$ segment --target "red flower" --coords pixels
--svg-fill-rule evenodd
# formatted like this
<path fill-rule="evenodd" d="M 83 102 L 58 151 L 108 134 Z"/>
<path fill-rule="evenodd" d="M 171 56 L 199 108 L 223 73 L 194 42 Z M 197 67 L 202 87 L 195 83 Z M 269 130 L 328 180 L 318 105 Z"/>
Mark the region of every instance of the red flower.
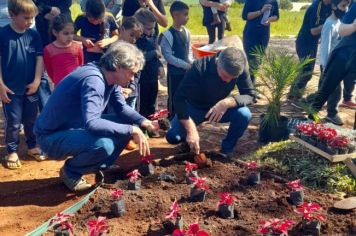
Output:
<path fill-rule="evenodd" d="M 58 224 L 63 228 L 61 229 L 66 229 L 68 230 L 74 235 L 73 227 L 71 223 L 67 222 L 69 221 L 67 220 L 75 214 L 68 214 L 60 212 L 61 213 L 56 213 L 55 218 L 51 219 L 49 223 L 49 226 L 52 226 L 52 224 L 56 225 Z M 54 224 L 55 222 L 56 224 Z"/>
<path fill-rule="evenodd" d="M 296 179 L 298 180 L 291 181 L 287 183 L 287 186 L 293 190 L 294 191 L 303 190 L 304 188 L 305 187 L 301 184 L 301 180 L 300 179 Z"/>
<path fill-rule="evenodd" d="M 296 209 L 295 208 L 295 212 L 301 215 L 302 215 L 303 219 L 305 219 L 309 221 L 315 220 L 324 221 L 326 220 L 326 217 L 324 215 L 320 214 L 318 214 L 321 210 L 322 209 L 320 205 L 316 203 L 304 203 Z"/>
<path fill-rule="evenodd" d="M 219 194 L 220 198 L 219 203 L 218 201 L 218 206 L 225 204 L 229 206 L 233 204 L 236 200 L 236 197 L 230 194 L 225 192 L 226 193 L 221 193 Z"/>
<path fill-rule="evenodd" d="M 172 236 L 186 236 L 186 231 L 185 230 L 175 229 L 173 233 L 172 232 Z"/>
<path fill-rule="evenodd" d="M 328 141 L 329 140 L 335 137 L 336 137 L 337 133 L 335 129 L 331 128 L 324 128 L 319 130 L 318 131 L 318 137 L 322 140 Z"/>
<path fill-rule="evenodd" d="M 180 208 L 178 204 L 177 200 L 175 200 L 170 208 L 171 211 L 165 216 L 165 219 L 176 219 L 179 215 L 180 217 Z"/>
<path fill-rule="evenodd" d="M 297 130 L 301 133 L 305 135 L 312 136 L 316 136 L 318 135 L 318 131 L 324 127 L 323 124 L 315 123 L 303 123 L 297 126 Z"/>
<path fill-rule="evenodd" d="M 137 169 L 134 170 L 126 175 L 131 178 L 128 180 L 133 183 L 136 182 L 141 175 Z"/>
<path fill-rule="evenodd" d="M 87 222 L 87 227 L 89 231 L 89 236 L 99 236 L 99 235 L 107 232 L 108 230 L 108 226 L 105 220 L 107 219 L 104 217 L 99 216 L 97 220 L 91 220 Z"/>
<path fill-rule="evenodd" d="M 111 193 L 111 197 L 115 200 L 118 200 L 123 196 L 124 192 L 122 189 L 115 189 L 117 190 L 113 190 Z"/>
<path fill-rule="evenodd" d="M 151 154 L 152 155 L 143 156 L 141 159 L 141 163 L 145 164 L 149 164 L 152 163 L 152 160 L 154 156 Z"/>
<path fill-rule="evenodd" d="M 202 230 L 200 230 L 200 227 L 198 223 L 193 223 L 188 226 L 188 235 L 197 236 L 208 236 L 210 235 L 206 232 Z"/>
<path fill-rule="evenodd" d="M 258 230 L 259 233 L 266 234 L 279 234 L 288 235 L 288 229 L 289 229 L 294 225 L 292 224 L 296 223 L 291 220 L 287 219 L 288 220 L 274 218 L 276 219 L 262 220 L 259 223 L 261 226 Z"/>
<path fill-rule="evenodd" d="M 185 163 L 185 170 L 188 174 L 189 173 L 193 171 L 193 169 L 197 169 L 198 167 L 198 165 L 194 163 L 191 163 L 187 161 Z"/>
<path fill-rule="evenodd" d="M 246 167 L 249 169 L 253 170 L 258 168 L 258 166 L 256 162 L 257 161 L 252 161 L 250 162 L 246 162 Z"/>
<path fill-rule="evenodd" d="M 149 119 L 152 120 L 158 120 L 158 119 L 166 117 L 169 113 L 167 109 L 163 109 L 161 110 L 160 110 L 157 112 L 148 116 Z"/>
<path fill-rule="evenodd" d="M 335 149 L 344 148 L 348 146 L 350 142 L 350 141 L 346 136 L 341 135 L 337 136 L 330 140 L 329 139 L 327 144 L 331 147 Z"/>
<path fill-rule="evenodd" d="M 189 177 L 189 179 L 193 181 L 193 184 L 195 188 L 199 189 L 203 189 L 207 191 L 209 190 L 207 189 L 209 189 L 207 185 L 204 185 L 207 178 L 205 177 Z"/>

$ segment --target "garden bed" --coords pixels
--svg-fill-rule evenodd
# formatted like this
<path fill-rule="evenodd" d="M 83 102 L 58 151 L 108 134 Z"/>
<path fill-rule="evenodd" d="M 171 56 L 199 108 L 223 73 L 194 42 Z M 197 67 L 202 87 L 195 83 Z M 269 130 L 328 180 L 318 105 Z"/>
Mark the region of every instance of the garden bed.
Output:
<path fill-rule="evenodd" d="M 199 176 L 208 178 L 207 182 L 209 189 L 204 202 L 190 202 L 188 198 L 190 191 L 190 186 L 185 183 L 185 174 L 183 161 L 179 161 L 167 163 L 163 166 L 156 166 L 154 175 L 142 178 L 142 186 L 140 190 L 136 191 L 127 190 L 127 181 L 124 174 L 106 176 L 105 184 L 90 198 L 88 202 L 70 221 L 74 226 L 75 235 L 85 235 L 87 231 L 85 224 L 90 220 L 95 219 L 100 216 L 106 216 L 109 227 L 108 235 L 171 235 L 162 227 L 162 222 L 174 200 L 178 200 L 184 220 L 185 227 L 191 223 L 198 222 L 202 228 L 211 235 L 257 235 L 258 224 L 259 220 L 274 218 L 292 219 L 296 224 L 289 235 L 300 235 L 300 228 L 301 216 L 294 212 L 295 207 L 288 203 L 287 198 L 290 191 L 282 178 L 276 176 L 271 168 L 262 168 L 261 173 L 261 184 L 254 186 L 247 185 L 246 178 L 250 170 L 236 162 L 222 162 L 212 155 L 212 167 L 198 169 Z M 322 224 L 321 235 L 350 235 L 355 220 L 355 211 L 337 211 L 331 207 L 339 199 L 336 195 L 305 189 L 305 202 L 314 202 L 319 204 L 324 208 L 323 212 L 327 218 L 326 222 Z M 222 219 L 216 215 L 217 204 L 219 200 L 218 193 L 227 192 L 234 194 L 237 198 L 233 219 Z M 126 204 L 126 214 L 116 219 L 110 212 L 111 201 L 110 192 L 117 188 L 124 189 L 124 197 Z M 178 179 L 175 183 L 158 180 L 161 173 L 174 173 Z"/>

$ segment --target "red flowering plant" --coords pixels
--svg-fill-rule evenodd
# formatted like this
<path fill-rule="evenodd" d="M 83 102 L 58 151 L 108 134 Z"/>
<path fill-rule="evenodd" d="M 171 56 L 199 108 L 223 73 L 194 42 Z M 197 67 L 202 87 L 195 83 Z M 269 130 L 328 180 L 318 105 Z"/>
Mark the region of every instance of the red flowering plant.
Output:
<path fill-rule="evenodd" d="M 165 219 L 169 219 L 167 220 L 173 219 L 175 220 L 181 216 L 180 212 L 180 208 L 178 204 L 178 202 L 179 201 L 175 200 L 170 208 L 170 211 L 167 215 L 166 213 Z"/>
<path fill-rule="evenodd" d="M 74 235 L 73 227 L 71 223 L 67 222 L 69 221 L 67 220 L 75 214 L 68 214 L 60 212 L 61 213 L 56 213 L 55 217 L 52 219 L 51 219 L 49 223 L 49 227 L 53 226 L 51 225 L 55 226 L 59 225 L 62 229 L 62 230 L 66 230 L 70 231 L 71 234 Z"/>
<path fill-rule="evenodd" d="M 186 161 L 185 164 L 185 170 L 187 173 L 191 173 L 193 170 L 198 168 L 198 165 L 197 164 Z"/>
<path fill-rule="evenodd" d="M 250 162 L 246 162 L 246 164 L 245 164 L 247 168 L 247 169 L 251 170 L 255 170 L 259 168 L 259 167 L 256 161 L 252 161 Z"/>
<path fill-rule="evenodd" d="M 121 189 L 115 189 L 117 190 L 113 190 L 111 193 L 111 196 L 113 200 L 120 200 L 122 197 L 124 193 L 125 192 Z"/>
<path fill-rule="evenodd" d="M 223 192 L 225 193 L 220 193 L 219 195 L 220 199 L 218 203 L 218 206 L 222 205 L 226 205 L 228 206 L 232 205 L 236 201 L 236 197 L 233 195 L 232 195 L 229 193 Z"/>
<path fill-rule="evenodd" d="M 313 122 L 311 123 L 304 123 L 297 125 L 297 133 L 302 134 L 307 136 L 311 136 L 316 137 L 318 136 L 319 129 L 320 130 L 324 128 L 324 125 L 319 123 L 315 123 Z"/>
<path fill-rule="evenodd" d="M 287 186 L 294 191 L 297 191 L 305 189 L 303 188 L 305 187 L 301 184 L 301 180 L 299 179 L 296 180 L 287 182 Z"/>
<path fill-rule="evenodd" d="M 303 203 L 303 204 L 296 208 L 295 211 L 297 213 L 301 215 L 303 220 L 311 221 L 316 220 L 321 221 L 325 221 L 326 219 L 325 215 L 324 215 L 320 213 L 322 209 L 320 205 L 316 203 Z"/>
<path fill-rule="evenodd" d="M 148 116 L 149 119 L 152 120 L 156 120 L 167 117 L 169 113 L 167 109 L 162 109 L 160 110 L 155 113 Z"/>
<path fill-rule="evenodd" d="M 141 157 L 141 163 L 149 165 L 147 164 L 149 164 L 153 162 L 154 155 L 150 154 L 152 155 L 148 155 Z"/>
<path fill-rule="evenodd" d="M 205 184 L 207 178 L 205 177 L 190 177 L 190 180 L 194 181 L 193 182 L 193 187 L 197 189 L 198 190 L 203 190 L 208 191 L 209 187 L 206 185 Z"/>
<path fill-rule="evenodd" d="M 331 148 L 336 149 L 340 149 L 348 147 L 348 146 L 350 142 L 349 138 L 345 137 L 347 136 L 340 135 L 335 137 L 334 138 L 329 140 L 327 143 Z"/>
<path fill-rule="evenodd" d="M 335 129 L 331 128 L 322 128 L 317 131 L 318 133 L 318 139 L 323 142 L 326 143 L 327 143 L 327 141 L 332 139 L 336 137 L 337 135 L 337 131 Z"/>
<path fill-rule="evenodd" d="M 105 220 L 106 220 L 106 217 L 103 217 L 99 216 L 97 220 L 92 220 L 88 221 L 86 225 L 88 229 L 89 233 L 89 236 L 100 236 L 101 234 L 105 234 L 108 230 L 108 226 Z"/>
<path fill-rule="evenodd" d="M 276 218 L 272 219 L 266 220 L 261 220 L 259 223 L 261 227 L 258 229 L 258 233 L 264 234 L 277 234 L 288 235 L 288 230 L 293 226 L 295 222 L 291 220 L 287 219 L 281 219 Z"/>
<path fill-rule="evenodd" d="M 200 229 L 200 227 L 198 223 L 193 223 L 188 226 L 188 230 L 181 230 L 177 229 L 173 232 L 172 236 L 209 236 L 209 234 L 205 231 Z"/>
<path fill-rule="evenodd" d="M 139 173 L 138 169 L 137 169 L 133 170 L 134 171 L 128 173 L 127 176 L 129 177 L 129 181 L 132 183 L 136 182 L 141 176 L 140 171 Z"/>

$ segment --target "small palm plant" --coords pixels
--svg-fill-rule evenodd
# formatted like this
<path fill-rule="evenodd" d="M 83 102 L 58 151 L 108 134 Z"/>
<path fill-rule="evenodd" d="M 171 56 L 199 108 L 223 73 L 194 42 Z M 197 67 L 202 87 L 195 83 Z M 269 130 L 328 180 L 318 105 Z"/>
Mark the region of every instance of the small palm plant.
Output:
<path fill-rule="evenodd" d="M 260 65 L 258 66 L 252 66 L 252 70 L 256 78 L 258 78 L 256 85 L 256 90 L 268 101 L 267 110 L 262 118 L 261 123 L 262 128 L 268 127 L 266 128 L 272 129 L 279 127 L 279 123 L 281 120 L 281 110 L 282 100 L 286 97 L 289 88 L 297 77 L 301 75 L 304 66 L 314 60 L 307 58 L 300 61 L 293 55 L 282 49 L 273 49 L 265 50 L 261 48 L 255 48 L 253 54 Z"/>

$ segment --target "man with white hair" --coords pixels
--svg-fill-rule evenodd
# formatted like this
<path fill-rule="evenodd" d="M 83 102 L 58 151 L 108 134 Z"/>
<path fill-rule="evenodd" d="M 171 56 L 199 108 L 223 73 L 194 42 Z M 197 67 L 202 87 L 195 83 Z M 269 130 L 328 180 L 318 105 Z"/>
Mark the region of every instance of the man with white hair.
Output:
<path fill-rule="evenodd" d="M 60 172 L 60 177 L 68 188 L 74 191 L 86 190 L 91 187 L 81 176 L 85 174 L 95 172 L 102 168 L 106 168 L 112 165 L 131 138 L 138 144 L 141 155 L 145 156 L 150 154 L 149 144 L 140 127 L 150 130 L 156 130 L 157 126 L 139 114 L 126 104 L 121 88 L 125 86 L 134 79 L 134 75 L 142 69 L 144 62 L 144 56 L 134 45 L 123 42 L 118 42 L 113 44 L 101 58 L 98 64 L 90 63 L 80 67 L 70 74 L 57 86 L 37 120 L 34 128 L 39 144 L 52 160 L 74 156 L 66 161 Z M 109 102 L 115 110 L 115 114 L 109 115 L 103 115 L 102 113 Z"/>
<path fill-rule="evenodd" d="M 224 123 L 230 121 L 228 132 L 221 145 L 221 152 L 226 158 L 231 158 L 237 141 L 243 134 L 246 129 L 251 118 L 251 113 L 247 106 L 256 100 L 256 93 L 254 87 L 250 78 L 247 59 L 243 51 L 234 47 L 228 47 L 216 56 L 203 58 L 194 62 L 191 68 L 187 72 L 176 92 L 173 103 L 176 108 L 176 114 L 171 123 L 172 128 L 167 133 L 166 138 L 169 143 L 174 144 L 186 141 L 192 151 L 197 154 L 200 152 L 199 137 L 196 127 L 205 121 Z M 229 93 L 237 86 L 239 92 L 236 96 Z"/>

